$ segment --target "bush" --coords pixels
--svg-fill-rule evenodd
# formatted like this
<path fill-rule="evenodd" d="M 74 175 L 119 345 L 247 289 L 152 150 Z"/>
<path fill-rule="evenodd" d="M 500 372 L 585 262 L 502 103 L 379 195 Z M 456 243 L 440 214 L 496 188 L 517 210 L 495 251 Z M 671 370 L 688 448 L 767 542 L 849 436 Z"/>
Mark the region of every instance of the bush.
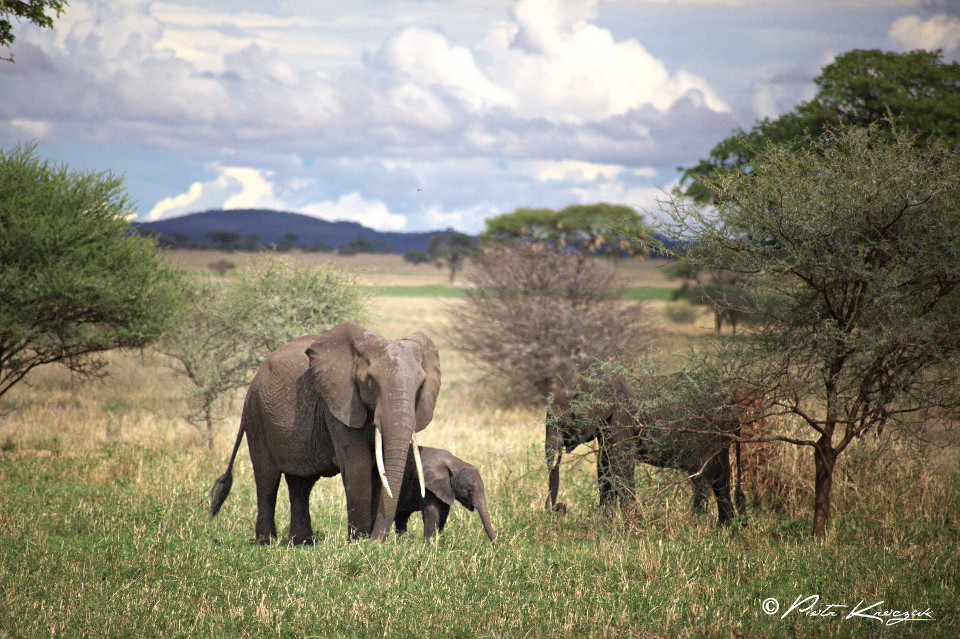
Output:
<path fill-rule="evenodd" d="M 211 446 L 216 403 L 227 391 L 246 386 L 265 357 L 283 344 L 310 333 L 319 333 L 347 320 L 363 321 L 367 296 L 354 275 L 328 265 L 313 265 L 273 255 L 262 255 L 254 259 L 229 282 L 216 282 L 200 276 L 190 283 L 184 293 L 193 303 L 194 312 L 185 326 L 162 342 L 161 351 L 172 358 L 173 367 L 185 372 L 195 387 L 191 400 L 191 421 L 206 425 L 207 444 Z"/>
<path fill-rule="evenodd" d="M 690 303 L 683 300 L 667 303 L 665 310 L 666 315 L 669 320 L 676 324 L 691 324 L 695 322 L 700 313 L 698 309 Z"/>
<path fill-rule="evenodd" d="M 545 400 L 558 376 L 565 377 L 597 360 L 627 355 L 632 358 L 647 348 L 653 330 L 644 320 L 645 310 L 643 304 L 623 302 L 622 297 L 624 286 L 610 265 L 593 258 L 548 247 L 535 246 L 492 249 L 479 257 L 468 274 L 465 303 L 451 310 L 452 342 L 482 368 L 507 380 L 517 397 Z"/>

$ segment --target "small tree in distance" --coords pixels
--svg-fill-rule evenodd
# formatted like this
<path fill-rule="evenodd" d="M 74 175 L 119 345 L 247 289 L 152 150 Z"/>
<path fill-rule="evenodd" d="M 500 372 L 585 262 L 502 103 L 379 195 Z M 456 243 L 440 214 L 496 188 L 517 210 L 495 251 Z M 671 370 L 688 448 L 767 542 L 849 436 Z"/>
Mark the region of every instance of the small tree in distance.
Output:
<path fill-rule="evenodd" d="M 472 269 L 468 271 L 465 303 L 450 309 L 451 341 L 482 368 L 508 381 L 517 396 L 544 401 L 559 376 L 565 377 L 597 360 L 628 354 L 632 357 L 648 347 L 653 331 L 644 319 L 644 305 L 622 301 L 623 286 L 610 264 L 555 248 L 531 245 L 526 247 L 506 247 L 488 250 L 478 256 Z"/>
<path fill-rule="evenodd" d="M 830 517 L 834 470 L 839 456 L 865 434 L 887 428 L 905 436 L 923 436 L 928 418 L 957 415 L 960 405 L 960 182 L 960 151 L 954 142 L 933 139 L 923 146 L 894 126 L 890 133 L 878 134 L 877 127 L 844 126 L 793 148 L 772 145 L 757 150 L 751 173 L 733 173 L 707 185 L 718 196 L 716 208 L 705 208 L 674 196 L 662 206 L 669 221 L 664 231 L 668 237 L 696 244 L 699 250 L 677 256 L 695 266 L 722 269 L 738 276 L 748 294 L 743 298 L 758 323 L 736 340 L 717 341 L 717 370 L 746 396 L 765 398 L 772 412 L 790 416 L 805 427 L 805 434 L 772 431 L 766 438 L 810 448 L 814 462 L 813 535 L 824 537 Z"/>
<path fill-rule="evenodd" d="M 736 334 L 738 325 L 742 322 L 750 319 L 747 309 L 747 304 L 743 297 L 745 293 L 740 284 L 740 278 L 737 274 L 723 268 L 705 267 L 697 263 L 695 256 L 689 256 L 693 259 L 672 261 L 662 268 L 668 279 L 681 280 L 681 286 L 673 292 L 673 300 L 683 300 L 692 304 L 705 305 L 709 307 L 714 316 L 716 333 L 720 333 L 725 323 L 730 326 L 732 333 Z M 684 251 L 695 251 L 695 247 L 686 247 Z"/>
<path fill-rule="evenodd" d="M 561 210 L 520 208 L 511 213 L 503 214 L 485 221 L 486 229 L 482 237 L 487 245 L 522 245 L 542 243 L 567 248 L 585 255 L 604 255 L 611 256 L 634 255 L 645 256 L 653 233 L 640 214 L 628 206 L 605 203 L 589 204 L 570 205 Z"/>
<path fill-rule="evenodd" d="M 177 290 L 183 272 L 165 262 L 151 239 L 133 234 L 129 220 L 133 212 L 122 187 L 122 180 L 107 173 L 78 172 L 40 160 L 32 147 L 20 147 L 0 153 L 0 355 L 0 397 L 38 366 L 57 362 L 84 376 L 100 376 L 104 364 L 97 354 L 119 348 L 139 348 L 152 343 L 184 317 L 185 311 Z"/>
<path fill-rule="evenodd" d="M 449 282 L 453 284 L 457 274 L 462 268 L 465 262 L 477 254 L 479 243 L 476 238 L 462 233 L 455 232 L 451 230 L 445 233 L 433 235 L 429 241 L 426 253 L 428 257 L 436 263 L 439 268 L 446 265 L 449 270 Z"/>
<path fill-rule="evenodd" d="M 329 266 L 318 266 L 265 254 L 256 258 L 228 282 L 198 276 L 185 287 L 184 295 L 192 302 L 193 313 L 181 329 L 169 335 L 160 345 L 160 351 L 170 357 L 170 366 L 186 375 L 194 387 L 190 397 L 190 420 L 203 428 L 207 446 L 212 449 L 218 402 L 230 391 L 247 386 L 266 355 L 282 345 L 306 334 L 322 332 L 343 321 L 362 321 L 365 313 L 366 296 L 354 275 Z"/>

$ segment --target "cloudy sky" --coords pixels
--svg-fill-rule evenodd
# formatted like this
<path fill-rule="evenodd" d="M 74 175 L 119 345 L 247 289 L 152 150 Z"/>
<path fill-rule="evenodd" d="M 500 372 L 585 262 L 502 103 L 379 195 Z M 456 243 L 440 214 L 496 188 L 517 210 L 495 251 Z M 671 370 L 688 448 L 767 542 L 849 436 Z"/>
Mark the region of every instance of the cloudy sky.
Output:
<path fill-rule="evenodd" d="M 141 219 L 159 219 L 212 208 L 273 208 L 359 222 L 381 230 L 483 229 L 483 219 L 523 206 L 559 208 L 571 203 L 616 202 L 650 212 L 657 197 L 676 183 L 679 166 L 691 166 L 732 130 L 789 110 L 815 93 L 811 79 L 838 54 L 858 47 L 899 51 L 942 48 L 946 59 L 960 59 L 960 0 L 261 0 L 73 1 L 52 30 L 23 25 L 16 29 L 15 64 L 0 62 L 0 147 L 37 142 L 40 155 L 83 169 L 110 170 L 123 176 Z"/>

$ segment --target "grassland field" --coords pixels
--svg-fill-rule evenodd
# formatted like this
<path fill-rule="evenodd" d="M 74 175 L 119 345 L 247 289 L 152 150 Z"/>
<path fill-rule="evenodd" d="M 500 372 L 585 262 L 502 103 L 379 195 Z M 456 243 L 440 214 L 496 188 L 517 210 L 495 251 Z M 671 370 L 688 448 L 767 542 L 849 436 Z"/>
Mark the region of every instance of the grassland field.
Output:
<path fill-rule="evenodd" d="M 237 427 L 243 392 L 229 398 L 210 454 L 198 430 L 185 420 L 187 383 L 153 351 L 108 353 L 110 376 L 101 382 L 85 382 L 54 366 L 42 368 L 0 400 L 0 637 L 705 637 L 714 638 L 835 637 L 960 637 L 960 469 L 955 438 L 924 453 L 880 440 L 864 441 L 840 459 L 831 528 L 825 540 L 810 539 L 811 461 L 806 450 L 777 448 L 773 470 L 790 480 L 789 498 L 772 507 L 752 508 L 748 526 L 718 530 L 712 516 L 691 516 L 687 483 L 677 472 L 639 468 L 640 507 L 633 514 L 604 517 L 597 506 L 594 457 L 582 446 L 564 467 L 560 495 L 570 508 L 563 516 L 544 511 L 543 408 L 504 403 L 504 388 L 457 352 L 447 338 L 446 310 L 463 300 L 442 269 L 409 265 L 396 256 L 335 257 L 337 265 L 357 271 L 372 293 L 370 329 L 393 338 L 423 329 L 440 347 L 443 382 L 434 421 L 421 435 L 421 444 L 446 448 L 477 466 L 485 479 L 498 542 L 490 545 L 475 514 L 455 505 L 444 534 L 425 546 L 418 517 L 411 518 L 410 534 L 384 542 L 346 543 L 345 504 L 339 479 L 319 481 L 311 504 L 317 543 L 314 547 L 256 546 L 252 539 L 256 508 L 252 472 L 244 445 L 237 460 L 233 492 L 217 518 L 206 513 L 209 486 L 224 470 Z M 713 328 L 708 314 L 692 325 L 674 326 L 665 319 L 665 292 L 672 286 L 653 262 L 626 262 L 619 265 L 633 297 L 647 299 L 650 318 L 664 328 L 655 346 L 664 360 L 673 361 Z M 240 263 L 245 256 L 183 251 L 172 258 L 200 271 L 221 257 Z M 920 620 L 892 624 L 889 616 L 869 618 L 883 611 L 918 611 Z M 282 536 L 290 519 L 283 487 L 276 518 Z M 303 255 L 301 259 L 328 261 L 326 255 Z"/>

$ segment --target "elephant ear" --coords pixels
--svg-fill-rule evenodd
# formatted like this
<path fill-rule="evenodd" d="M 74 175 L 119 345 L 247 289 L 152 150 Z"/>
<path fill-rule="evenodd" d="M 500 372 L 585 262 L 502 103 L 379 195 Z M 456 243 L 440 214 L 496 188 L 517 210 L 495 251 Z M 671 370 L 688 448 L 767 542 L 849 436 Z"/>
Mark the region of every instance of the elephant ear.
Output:
<path fill-rule="evenodd" d="M 449 470 L 445 467 L 438 471 L 424 467 L 424 477 L 426 484 L 426 489 L 433 493 L 435 496 L 448 505 L 452 506 L 455 500 L 455 495 L 451 483 L 451 476 Z"/>
<path fill-rule="evenodd" d="M 421 332 L 417 332 L 403 339 L 419 344 L 421 351 L 421 366 L 426 376 L 425 380 L 418 393 L 416 400 L 416 431 L 422 431 L 432 420 L 441 383 L 440 363 L 438 351 L 432 341 Z"/>
<path fill-rule="evenodd" d="M 323 333 L 306 351 L 310 361 L 309 369 L 316 390 L 336 419 L 354 428 L 361 428 L 367 420 L 367 409 L 361 399 L 355 380 L 356 343 L 373 335 L 353 322 L 345 322 Z"/>

